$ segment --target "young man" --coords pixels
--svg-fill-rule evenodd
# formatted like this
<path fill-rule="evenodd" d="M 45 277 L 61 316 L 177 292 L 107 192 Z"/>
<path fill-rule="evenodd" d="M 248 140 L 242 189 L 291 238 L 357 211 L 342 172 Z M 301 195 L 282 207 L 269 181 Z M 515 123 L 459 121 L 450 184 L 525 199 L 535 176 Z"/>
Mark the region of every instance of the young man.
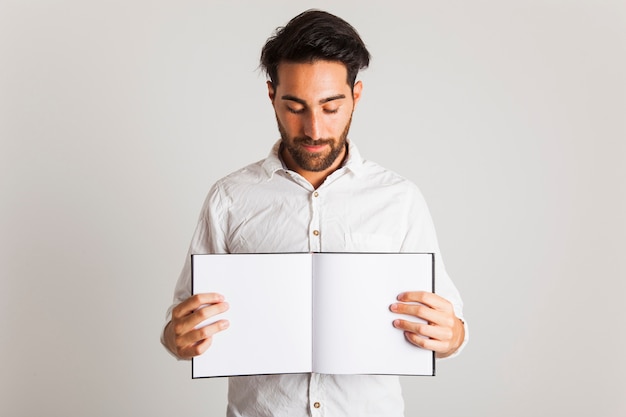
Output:
<path fill-rule="evenodd" d="M 261 64 L 269 76 L 268 93 L 275 112 L 281 139 L 275 144 L 267 158 L 219 180 L 211 189 L 205 202 L 189 253 L 352 252 L 436 252 L 437 294 L 406 290 L 390 308 L 395 312 L 423 319 L 427 323 L 400 319 L 390 323 L 418 348 L 433 350 L 440 359 L 459 351 L 465 339 L 465 326 L 462 320 L 462 302 L 442 263 L 433 225 L 427 207 L 417 187 L 402 177 L 362 158 L 354 143 L 347 138 L 353 111 L 361 96 L 362 82 L 356 80 L 357 72 L 369 65 L 369 54 L 358 34 L 348 23 L 328 13 L 311 10 L 298 15 L 268 40 L 262 51 Z M 239 377 L 229 379 L 228 416 L 382 416 L 391 417 L 404 415 L 399 378 L 391 376 L 298 374 Z M 187 359 L 202 353 L 220 340 L 215 335 L 229 327 L 225 319 L 199 329 L 194 328 L 201 322 L 227 310 L 226 294 L 190 294 L 190 261 L 188 257 L 178 282 L 169 321 L 163 333 L 163 344 L 178 358 Z"/>

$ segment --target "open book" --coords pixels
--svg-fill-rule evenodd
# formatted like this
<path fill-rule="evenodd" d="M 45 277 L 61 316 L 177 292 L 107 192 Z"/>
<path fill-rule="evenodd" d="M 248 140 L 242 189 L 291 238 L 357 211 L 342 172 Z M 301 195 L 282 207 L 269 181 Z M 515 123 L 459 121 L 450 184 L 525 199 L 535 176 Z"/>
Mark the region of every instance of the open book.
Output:
<path fill-rule="evenodd" d="M 192 255 L 192 293 L 217 292 L 223 295 L 230 306 L 229 310 L 202 323 L 199 327 L 226 317 L 230 322 L 230 327 L 214 336 L 211 347 L 203 354 L 192 359 L 192 378 L 239 375 L 298 373 L 434 375 L 435 367 L 434 353 L 417 347 L 406 340 L 402 331 L 393 327 L 392 323 L 397 317 L 419 322 L 415 317 L 392 313 L 389 308 L 401 292 L 416 290 L 434 292 L 434 254 L 412 253 L 294 253 L 290 254 L 226 254 Z"/>

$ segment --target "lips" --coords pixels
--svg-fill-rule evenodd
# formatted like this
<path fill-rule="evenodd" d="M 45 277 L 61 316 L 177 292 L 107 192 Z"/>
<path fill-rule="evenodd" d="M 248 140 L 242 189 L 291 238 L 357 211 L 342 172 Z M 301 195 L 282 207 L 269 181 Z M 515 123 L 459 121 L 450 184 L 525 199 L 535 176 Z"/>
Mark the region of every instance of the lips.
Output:
<path fill-rule="evenodd" d="M 328 146 L 325 144 L 321 144 L 323 145 L 303 145 L 303 148 L 310 152 L 319 152 L 326 148 Z"/>
<path fill-rule="evenodd" d="M 332 140 L 312 140 L 309 138 L 303 138 L 301 139 L 295 139 L 295 143 L 310 152 L 319 152 L 323 150 L 328 146 L 332 146 Z"/>

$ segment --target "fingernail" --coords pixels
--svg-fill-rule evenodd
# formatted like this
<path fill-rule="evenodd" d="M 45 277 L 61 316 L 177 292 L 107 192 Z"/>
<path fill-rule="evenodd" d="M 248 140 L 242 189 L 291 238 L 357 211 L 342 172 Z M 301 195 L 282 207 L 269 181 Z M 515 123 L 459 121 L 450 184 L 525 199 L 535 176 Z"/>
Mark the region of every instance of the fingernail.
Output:
<path fill-rule="evenodd" d="M 221 321 L 219 325 L 220 329 L 223 330 L 228 328 L 230 323 L 227 321 Z"/>

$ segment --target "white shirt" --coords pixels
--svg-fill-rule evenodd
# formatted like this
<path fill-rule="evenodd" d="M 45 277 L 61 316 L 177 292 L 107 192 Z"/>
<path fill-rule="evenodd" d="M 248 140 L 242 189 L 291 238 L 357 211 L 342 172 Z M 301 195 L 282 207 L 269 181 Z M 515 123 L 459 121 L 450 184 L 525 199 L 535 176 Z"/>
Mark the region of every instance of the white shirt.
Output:
<path fill-rule="evenodd" d="M 217 253 L 369 252 L 435 252 L 436 292 L 453 304 L 456 315 L 463 320 L 462 301 L 442 262 L 433 224 L 427 206 L 417 187 L 408 180 L 369 161 L 363 160 L 354 144 L 349 142 L 348 155 L 342 167 L 330 174 L 317 190 L 300 175 L 285 168 L 279 156 L 279 141 L 267 158 L 233 173 L 215 183 L 205 201 L 188 254 Z M 316 417 L 367 416 L 401 417 L 404 407 L 398 376 L 297 374 L 233 377 L 229 378 L 228 417 L 312 416 Z M 171 309 L 191 295 L 190 255 L 186 261 L 175 289 L 174 302 L 168 311 L 167 322 L 171 317 Z"/>

